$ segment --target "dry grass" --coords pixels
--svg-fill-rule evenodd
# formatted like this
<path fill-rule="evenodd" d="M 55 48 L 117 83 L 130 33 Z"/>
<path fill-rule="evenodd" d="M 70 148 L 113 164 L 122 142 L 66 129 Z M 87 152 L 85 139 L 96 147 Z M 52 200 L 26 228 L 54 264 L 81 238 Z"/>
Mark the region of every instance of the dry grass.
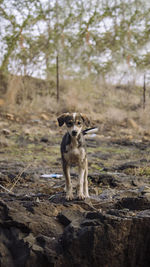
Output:
<path fill-rule="evenodd" d="M 129 175 L 142 176 L 148 176 L 149 178 L 150 174 L 150 167 L 148 166 L 144 166 L 146 167 L 131 168 L 126 169 L 124 172 Z"/>
<path fill-rule="evenodd" d="M 7 91 L 5 95 L 5 99 L 6 107 L 8 107 L 8 109 L 12 109 L 12 110 L 14 109 L 15 111 L 16 103 L 16 99 L 19 92 L 22 91 L 22 86 L 23 86 L 21 77 L 14 76 L 10 76 L 9 78 Z"/>
<path fill-rule="evenodd" d="M 49 85 L 43 81 L 39 82 L 40 80 L 33 78 L 33 80 L 31 77 L 31 82 L 29 77 L 25 78 L 26 77 L 16 76 L 9 76 L 8 85 L 8 87 L 5 96 L 3 96 L 3 105 L 1 105 L 5 111 L 14 113 L 22 115 L 26 113 L 39 113 L 44 111 L 42 110 L 47 110 L 51 111 L 55 110 L 56 105 L 56 101 L 55 98 L 50 95 L 48 95 L 47 88 Z M 45 88 L 46 94 L 43 93 Z M 45 83 L 45 87 L 44 88 L 44 83 Z M 41 83 L 42 85 L 40 88 Z"/>
<path fill-rule="evenodd" d="M 68 111 L 79 111 L 90 115 L 92 118 L 101 122 L 106 121 L 114 123 L 120 123 L 128 118 L 134 120 L 143 127 L 147 129 L 150 127 L 149 115 L 150 111 L 150 97 L 147 95 L 147 101 L 146 108 L 143 112 L 142 105 L 142 89 L 131 85 L 127 86 L 114 86 L 101 81 L 102 82 L 95 82 L 90 79 L 80 80 L 61 80 L 60 97 L 60 103 L 56 102 L 55 88 L 50 88 L 50 84 L 48 82 L 33 78 L 26 77 L 10 76 L 8 83 L 8 87 L 2 107 L 6 111 L 22 115 L 26 113 L 30 113 L 35 114 L 43 112 L 58 114 Z"/>

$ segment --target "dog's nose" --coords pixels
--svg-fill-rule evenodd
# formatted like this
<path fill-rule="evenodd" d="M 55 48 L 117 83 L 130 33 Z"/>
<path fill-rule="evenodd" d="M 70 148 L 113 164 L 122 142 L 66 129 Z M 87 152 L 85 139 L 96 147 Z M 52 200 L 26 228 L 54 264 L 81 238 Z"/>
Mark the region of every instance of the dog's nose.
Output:
<path fill-rule="evenodd" d="M 72 132 L 72 136 L 76 136 L 77 135 L 77 131 L 73 130 Z"/>

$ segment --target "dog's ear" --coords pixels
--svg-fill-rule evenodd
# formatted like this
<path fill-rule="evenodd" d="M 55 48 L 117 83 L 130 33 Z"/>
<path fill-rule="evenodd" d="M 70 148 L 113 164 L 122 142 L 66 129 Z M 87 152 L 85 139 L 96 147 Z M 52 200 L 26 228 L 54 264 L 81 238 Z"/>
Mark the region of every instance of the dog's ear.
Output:
<path fill-rule="evenodd" d="M 82 114 L 80 114 L 82 119 L 84 123 L 87 127 L 90 125 L 90 121 L 86 115 L 81 113 Z"/>
<path fill-rule="evenodd" d="M 65 120 L 68 114 L 66 113 L 63 114 L 57 118 L 60 128 L 65 122 Z"/>

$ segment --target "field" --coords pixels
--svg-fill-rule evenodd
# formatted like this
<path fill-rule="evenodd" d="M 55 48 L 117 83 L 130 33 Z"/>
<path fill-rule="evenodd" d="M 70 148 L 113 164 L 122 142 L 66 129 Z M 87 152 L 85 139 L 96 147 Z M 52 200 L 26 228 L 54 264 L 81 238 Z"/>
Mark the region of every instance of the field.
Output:
<path fill-rule="evenodd" d="M 133 219 L 138 222 L 138 216 L 150 216 L 146 212 L 150 207 L 150 123 L 149 119 L 150 105 L 150 100 L 147 92 L 146 108 L 143 110 L 142 97 L 142 88 L 131 85 L 125 86 L 115 86 L 89 80 L 73 81 L 61 81 L 60 96 L 60 102 L 56 101 L 54 83 L 46 82 L 33 78 L 9 77 L 7 84 L 7 89 L 1 96 L 0 107 L 1 111 L 0 120 L 0 129 L 1 133 L 0 140 L 0 199 L 1 207 L 6 209 L 1 220 L 1 228 L 7 222 L 10 237 L 9 239 L 5 231 L 2 240 L 5 244 L 1 249 L 1 254 L 5 254 L 10 244 L 10 238 L 13 238 L 18 246 L 22 239 L 21 252 L 23 256 L 22 263 L 35 264 L 42 258 L 42 262 L 52 262 L 54 250 L 52 243 L 52 237 L 58 240 L 62 234 L 65 242 L 69 242 L 63 228 L 67 226 L 66 220 L 74 222 L 77 211 L 80 219 L 77 224 L 80 229 L 82 216 L 91 211 L 95 214 L 110 215 L 113 222 L 115 216 L 124 220 L 128 218 Z M 62 136 L 65 132 L 65 127 L 59 128 L 57 121 L 57 115 L 67 111 L 77 111 L 87 114 L 91 121 L 91 125 L 99 128 L 96 137 L 86 137 L 89 166 L 89 173 L 88 177 L 91 199 L 84 201 L 74 201 L 66 203 L 64 196 L 64 177 L 58 178 L 41 178 L 42 174 L 62 173 L 60 151 L 60 144 Z M 55 266 L 69 266 L 69 255 L 58 252 Z M 114 261 L 114 266 L 126 266 L 123 260 L 121 265 L 116 261 L 117 256 L 113 255 L 106 263 L 103 257 L 97 260 L 103 261 L 103 266 L 109 266 L 110 262 Z M 144 266 L 148 266 L 148 254 L 144 254 L 145 248 L 142 248 L 140 265 L 145 260 Z M 44 239 L 46 249 L 50 247 L 49 251 L 44 252 L 42 243 L 38 240 L 39 234 Z M 74 193 L 77 180 L 76 170 L 72 170 Z M 13 252 L 9 250 L 8 255 L 10 265 L 16 263 L 11 258 Z M 89 228 L 96 223 L 100 215 L 92 218 L 92 225 L 89 221 Z M 20 262 L 19 253 L 15 251 L 16 262 Z M 117 241 L 111 239 L 111 234 L 109 235 L 112 244 L 116 245 Z M 25 245 L 31 251 L 27 257 Z M 130 256 L 122 256 L 126 259 L 131 260 Z M 79 264 L 77 257 L 73 264 Z M 75 238 L 73 235 L 72 244 L 72 250 Z M 6 263 L 4 258 L 2 262 L 4 267 Z M 144 210 L 146 215 L 139 215 Z M 57 217 L 56 227 L 53 222 Z M 96 253 L 93 242 L 93 253 Z M 70 213 L 66 213 L 66 206 Z M 21 231 L 21 240 L 18 235 Z M 13 227 L 15 231 L 15 237 L 13 233 Z M 84 266 L 88 266 L 86 260 Z M 137 256 L 136 251 L 135 260 Z"/>

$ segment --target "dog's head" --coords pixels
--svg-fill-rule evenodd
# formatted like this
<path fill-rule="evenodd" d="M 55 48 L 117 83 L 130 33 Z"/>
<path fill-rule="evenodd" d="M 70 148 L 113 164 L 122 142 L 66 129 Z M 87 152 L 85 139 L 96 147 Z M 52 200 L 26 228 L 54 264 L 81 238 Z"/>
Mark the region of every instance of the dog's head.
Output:
<path fill-rule="evenodd" d="M 90 123 L 90 122 L 86 115 L 85 115 L 81 113 L 65 113 L 63 114 L 59 117 L 58 117 L 57 121 L 58 119 L 59 126 L 61 126 L 65 123 L 67 127 L 69 134 L 73 137 L 77 137 L 81 132 L 84 125 L 88 127 Z"/>

